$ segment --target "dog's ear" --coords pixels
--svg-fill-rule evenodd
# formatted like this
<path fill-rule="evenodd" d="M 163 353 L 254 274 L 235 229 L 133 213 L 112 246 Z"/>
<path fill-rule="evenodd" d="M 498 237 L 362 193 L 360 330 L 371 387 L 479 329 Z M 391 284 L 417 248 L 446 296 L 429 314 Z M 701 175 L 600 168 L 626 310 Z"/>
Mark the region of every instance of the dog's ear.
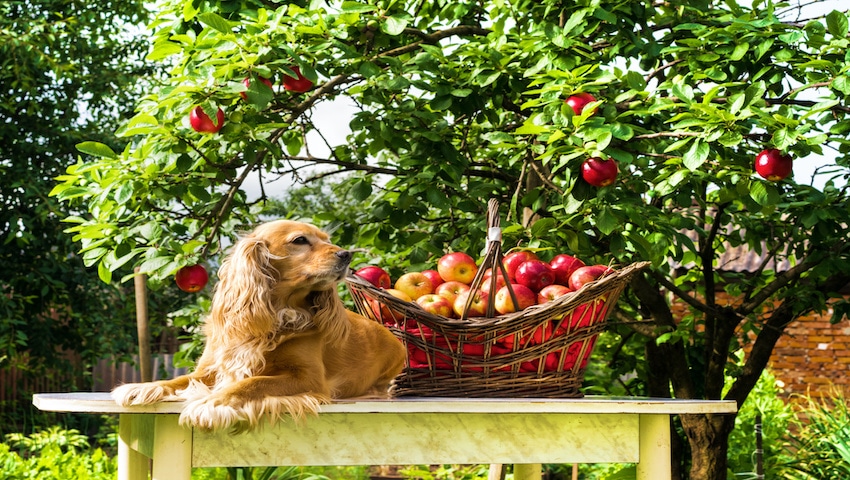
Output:
<path fill-rule="evenodd" d="M 278 274 L 271 264 L 272 256 L 265 241 L 248 235 L 238 241 L 222 264 L 218 273 L 219 279 L 215 289 L 210 317 L 207 321 L 212 330 L 208 334 L 221 333 L 233 337 L 257 337 L 267 335 L 277 327 L 277 314 L 272 303 L 272 293 Z"/>

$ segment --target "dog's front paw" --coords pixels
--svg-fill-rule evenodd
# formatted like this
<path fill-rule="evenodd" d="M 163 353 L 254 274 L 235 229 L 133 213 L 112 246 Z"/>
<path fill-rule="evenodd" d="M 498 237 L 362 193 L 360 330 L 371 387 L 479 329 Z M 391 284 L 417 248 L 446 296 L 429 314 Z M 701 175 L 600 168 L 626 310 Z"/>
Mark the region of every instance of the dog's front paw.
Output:
<path fill-rule="evenodd" d="M 179 423 L 184 426 L 192 426 L 204 430 L 211 430 L 228 429 L 243 423 L 246 419 L 242 410 L 237 408 L 232 405 L 223 403 L 213 395 L 208 397 L 190 401 L 185 405 L 179 419 Z"/>
<path fill-rule="evenodd" d="M 133 383 L 121 385 L 112 390 L 111 396 L 115 402 L 122 406 L 142 405 L 154 403 L 161 401 L 170 395 L 163 386 L 153 383 Z"/>

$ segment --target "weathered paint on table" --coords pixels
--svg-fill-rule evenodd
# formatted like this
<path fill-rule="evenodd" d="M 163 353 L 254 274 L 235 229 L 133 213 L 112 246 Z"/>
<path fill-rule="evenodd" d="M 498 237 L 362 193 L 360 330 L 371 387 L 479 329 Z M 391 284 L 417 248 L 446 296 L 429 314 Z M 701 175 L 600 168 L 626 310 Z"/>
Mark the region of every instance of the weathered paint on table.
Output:
<path fill-rule="evenodd" d="M 120 407 L 105 393 L 35 394 L 33 404 L 44 411 L 119 414 L 119 480 L 147 479 L 150 462 L 152 480 L 189 480 L 192 467 L 228 466 L 434 464 L 515 464 L 515 480 L 540 479 L 540 463 L 637 463 L 638 480 L 658 480 L 670 478 L 670 416 L 676 414 L 727 414 L 736 412 L 735 402 L 636 398 L 587 397 L 580 399 L 465 399 L 445 398 L 359 399 L 338 401 L 322 406 L 320 414 L 297 423 L 287 419 L 244 434 L 232 435 L 227 432 L 205 432 L 179 426 L 178 419 L 184 403 L 170 402 L 134 407 Z"/>

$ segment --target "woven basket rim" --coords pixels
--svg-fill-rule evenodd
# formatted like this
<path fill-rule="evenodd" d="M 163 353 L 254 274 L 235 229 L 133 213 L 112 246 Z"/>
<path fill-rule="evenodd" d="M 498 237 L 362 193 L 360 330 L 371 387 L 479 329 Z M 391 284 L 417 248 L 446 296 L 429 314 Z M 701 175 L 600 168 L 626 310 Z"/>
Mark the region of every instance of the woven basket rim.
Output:
<path fill-rule="evenodd" d="M 597 297 L 607 289 L 611 284 L 628 281 L 633 274 L 648 267 L 652 262 L 642 261 L 630 264 L 598 279 L 587 283 L 578 290 L 566 294 L 543 304 L 534 305 L 520 311 L 491 317 L 469 317 L 465 319 L 446 317 L 428 312 L 415 302 L 407 302 L 392 295 L 383 289 L 376 287 L 367 281 L 351 273 L 345 277 L 345 281 L 350 288 L 367 290 L 386 304 L 393 307 L 408 311 L 417 317 L 429 319 L 434 323 L 449 326 L 489 326 L 513 323 L 517 319 L 531 316 L 552 317 L 551 310 L 571 309 Z"/>

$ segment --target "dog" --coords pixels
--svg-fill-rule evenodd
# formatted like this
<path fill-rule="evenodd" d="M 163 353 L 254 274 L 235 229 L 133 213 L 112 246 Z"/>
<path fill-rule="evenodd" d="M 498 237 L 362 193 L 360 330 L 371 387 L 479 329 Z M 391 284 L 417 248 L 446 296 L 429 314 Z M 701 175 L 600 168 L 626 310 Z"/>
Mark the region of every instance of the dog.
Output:
<path fill-rule="evenodd" d="M 111 392 L 112 398 L 122 406 L 140 405 L 169 400 L 185 400 L 186 404 L 180 416 L 180 424 L 206 430 L 232 429 L 233 433 L 257 428 L 263 418 L 277 420 L 288 415 L 299 421 L 306 415 L 317 413 L 321 404 L 329 403 L 332 399 L 387 395 L 389 384 L 403 369 L 406 351 L 401 342 L 383 325 L 346 309 L 337 292 L 337 286 L 348 272 L 352 254 L 330 242 L 327 234 L 311 224 L 287 220 L 278 220 L 262 224 L 236 242 L 220 267 L 211 307 L 204 326 L 205 346 L 193 372 L 168 380 L 120 385 Z"/>

